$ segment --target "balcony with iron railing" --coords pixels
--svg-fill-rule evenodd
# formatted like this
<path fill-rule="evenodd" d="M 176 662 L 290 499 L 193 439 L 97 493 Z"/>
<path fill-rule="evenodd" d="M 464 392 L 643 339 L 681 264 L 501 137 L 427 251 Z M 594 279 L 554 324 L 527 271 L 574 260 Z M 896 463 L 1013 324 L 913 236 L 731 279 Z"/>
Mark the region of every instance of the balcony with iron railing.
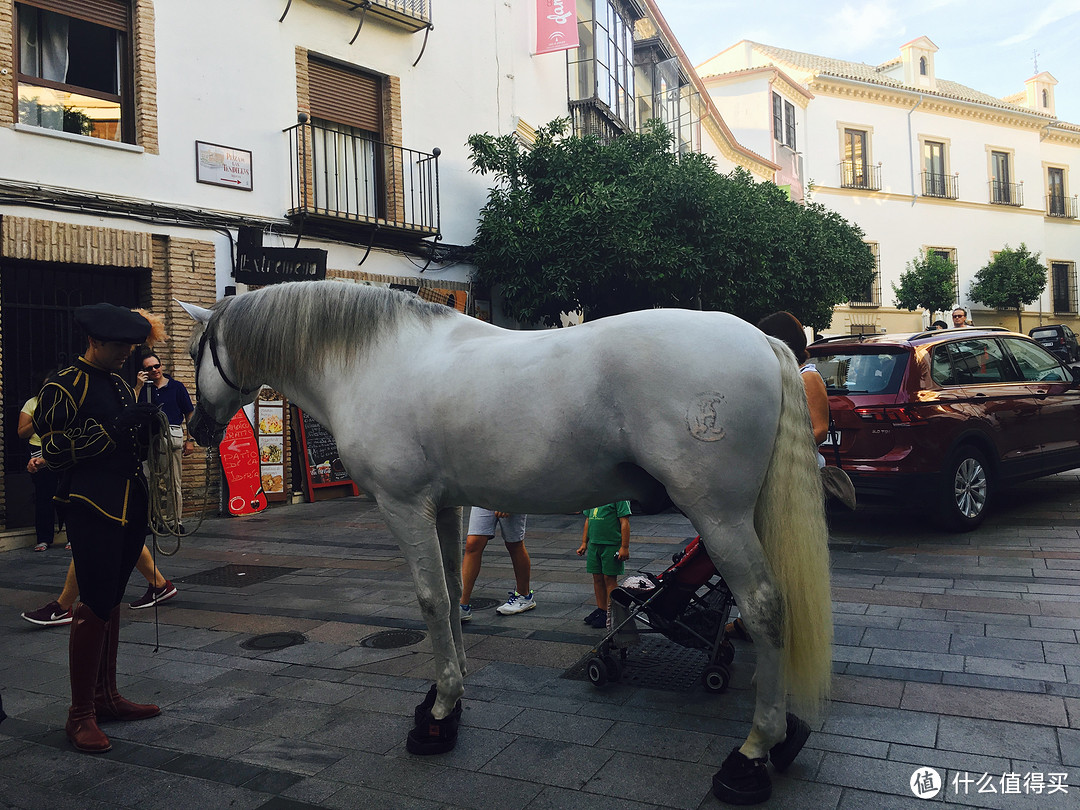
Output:
<path fill-rule="evenodd" d="M 841 177 L 840 182 L 842 188 L 871 190 L 876 191 L 881 190 L 881 164 L 871 165 L 855 161 L 843 161 L 839 163 Z"/>
<path fill-rule="evenodd" d="M 1023 206 L 1023 183 L 1007 183 L 994 180 L 988 181 L 989 189 L 989 200 L 991 204 L 1019 207 Z"/>
<path fill-rule="evenodd" d="M 958 176 L 925 171 L 922 174 L 922 180 L 923 196 L 954 200 L 958 199 Z"/>
<path fill-rule="evenodd" d="M 1070 219 L 1076 219 L 1078 214 L 1077 196 L 1068 197 L 1063 194 L 1048 194 L 1046 197 L 1046 215 L 1050 217 Z"/>
<path fill-rule="evenodd" d="M 290 218 L 315 219 L 325 224 L 384 229 L 397 235 L 422 239 L 440 234 L 440 214 L 438 158 L 441 152 L 436 148 L 427 153 L 377 141 L 348 129 L 313 123 L 303 114 L 299 123 L 287 129 L 291 159 L 290 174 L 291 196 Z"/>
<path fill-rule="evenodd" d="M 367 13 L 413 32 L 431 28 L 431 0 L 329 0 L 337 5 L 349 7 L 346 10 L 358 12 L 362 24 Z M 281 15 L 279 21 L 284 21 L 290 10 L 293 0 L 287 0 L 284 11 Z"/>

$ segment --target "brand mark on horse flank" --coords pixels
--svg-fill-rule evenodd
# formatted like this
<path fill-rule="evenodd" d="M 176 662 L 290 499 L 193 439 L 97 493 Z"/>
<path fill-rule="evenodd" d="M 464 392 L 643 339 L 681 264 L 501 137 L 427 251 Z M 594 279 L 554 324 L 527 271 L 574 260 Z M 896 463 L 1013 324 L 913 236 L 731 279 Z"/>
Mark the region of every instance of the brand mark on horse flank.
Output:
<path fill-rule="evenodd" d="M 719 409 L 723 402 L 725 396 L 717 392 L 704 392 L 697 395 L 688 407 L 686 415 L 686 424 L 691 435 L 698 440 L 708 442 L 720 440 L 725 437 L 725 429 L 720 423 Z"/>

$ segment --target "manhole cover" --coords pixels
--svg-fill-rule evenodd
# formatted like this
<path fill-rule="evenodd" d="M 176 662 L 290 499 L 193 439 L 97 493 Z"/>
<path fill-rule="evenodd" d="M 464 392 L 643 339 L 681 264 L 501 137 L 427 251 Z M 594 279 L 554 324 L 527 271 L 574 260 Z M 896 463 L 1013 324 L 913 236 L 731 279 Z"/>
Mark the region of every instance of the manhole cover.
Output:
<path fill-rule="evenodd" d="M 176 580 L 177 583 L 221 586 L 228 587 L 244 587 L 264 582 L 277 577 L 294 572 L 301 569 L 276 566 L 244 565 L 240 564 L 227 564 L 220 567 L 192 574 Z"/>
<path fill-rule="evenodd" d="M 477 597 L 472 599 L 470 606 L 473 611 L 490 609 L 504 603 L 500 600 L 487 597 Z"/>
<path fill-rule="evenodd" d="M 255 636 L 241 643 L 240 646 L 247 649 L 266 651 L 278 650 L 305 643 L 306 637 L 299 633 L 293 632 L 277 632 Z"/>
<path fill-rule="evenodd" d="M 366 637 L 360 641 L 360 646 L 368 648 L 381 649 L 394 649 L 408 646 L 418 643 L 426 637 L 423 632 L 415 630 L 390 630 L 379 632 Z"/>
<path fill-rule="evenodd" d="M 699 686 L 702 671 L 708 662 L 708 657 L 704 651 L 686 648 L 664 639 L 644 639 L 641 644 L 631 650 L 625 662 L 619 682 L 631 686 L 679 692 L 691 691 Z M 586 667 L 591 652 L 563 673 L 562 678 L 573 680 L 587 680 Z"/>

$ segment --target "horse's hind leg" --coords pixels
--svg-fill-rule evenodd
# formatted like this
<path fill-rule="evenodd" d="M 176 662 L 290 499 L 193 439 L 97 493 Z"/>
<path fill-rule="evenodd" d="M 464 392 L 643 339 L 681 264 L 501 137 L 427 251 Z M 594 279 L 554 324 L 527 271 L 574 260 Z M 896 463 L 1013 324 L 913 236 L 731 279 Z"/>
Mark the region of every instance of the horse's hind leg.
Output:
<path fill-rule="evenodd" d="M 439 511 L 436 524 L 450 607 L 450 625 L 458 660 L 458 664 L 462 677 L 467 675 L 466 659 L 462 639 L 460 612 L 458 608 L 462 591 L 462 578 L 461 574 L 462 560 L 462 509 L 458 507 L 444 509 Z"/>
<path fill-rule="evenodd" d="M 714 793 L 723 800 L 741 804 L 751 804 L 766 800 L 771 792 L 771 784 L 764 766 L 771 748 L 784 739 L 786 731 L 786 695 L 781 668 L 783 608 L 781 596 L 770 576 L 761 546 L 750 518 L 738 524 L 721 524 L 712 518 L 687 513 L 700 532 L 711 557 L 732 593 L 753 638 L 757 662 L 755 673 L 756 692 L 755 707 L 751 731 L 744 743 L 734 751 L 714 777 Z"/>
<path fill-rule="evenodd" d="M 425 502 L 404 502 L 377 495 L 379 506 L 409 566 L 413 578 L 420 610 L 429 631 L 435 668 L 437 693 L 432 704 L 418 706 L 416 727 L 410 732 L 407 744 L 409 752 L 421 754 L 440 753 L 450 750 L 456 743 L 459 699 L 463 693 L 463 680 L 459 661 L 460 627 L 457 642 L 452 629 L 451 603 L 443 553 L 440 547 L 437 525 L 440 521 L 433 505 Z"/>

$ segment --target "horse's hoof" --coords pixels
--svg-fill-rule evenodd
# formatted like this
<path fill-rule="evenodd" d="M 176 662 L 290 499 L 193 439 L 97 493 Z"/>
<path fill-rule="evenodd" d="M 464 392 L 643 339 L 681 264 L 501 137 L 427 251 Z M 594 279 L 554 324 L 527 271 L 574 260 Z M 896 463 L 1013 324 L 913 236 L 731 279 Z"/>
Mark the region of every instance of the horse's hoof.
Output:
<path fill-rule="evenodd" d="M 437 695 L 437 685 L 433 684 L 423 700 L 414 708 L 414 725 L 418 726 L 425 721 L 434 705 Z M 462 706 L 460 698 L 455 705 L 449 716 L 456 720 L 460 719 L 462 712 Z"/>
<path fill-rule="evenodd" d="M 721 801 L 736 805 L 749 805 L 763 802 L 771 796 L 771 782 L 765 767 L 766 759 L 749 759 L 736 748 L 726 759 L 719 770 L 714 774 L 712 791 L 715 797 Z"/>
<path fill-rule="evenodd" d="M 786 736 L 783 741 L 773 746 L 770 750 L 769 758 L 776 770 L 782 772 L 788 768 L 801 750 L 810 734 L 810 728 L 806 722 L 789 712 L 786 716 L 787 723 Z"/>
<path fill-rule="evenodd" d="M 432 717 L 429 712 L 423 722 L 417 724 L 409 733 L 407 737 L 406 747 L 408 752 L 417 755 L 432 755 L 445 753 L 455 748 L 459 724 L 459 718 L 452 714 L 446 718 L 439 720 Z"/>

